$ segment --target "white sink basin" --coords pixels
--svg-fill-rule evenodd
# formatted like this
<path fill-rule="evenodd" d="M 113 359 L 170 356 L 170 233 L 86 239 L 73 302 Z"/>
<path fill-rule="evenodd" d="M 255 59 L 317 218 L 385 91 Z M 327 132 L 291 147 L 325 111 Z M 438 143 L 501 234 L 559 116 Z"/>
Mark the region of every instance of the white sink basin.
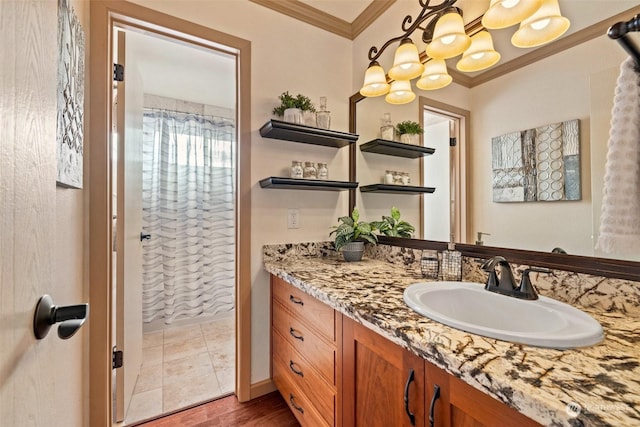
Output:
<path fill-rule="evenodd" d="M 424 316 L 454 328 L 492 338 L 535 346 L 562 349 L 589 346 L 599 343 L 603 338 L 603 329 L 597 321 L 587 314 L 567 304 L 542 296 L 535 300 L 524 300 L 484 290 L 484 284 L 468 282 L 443 282 L 414 283 L 404 291 L 404 301 L 412 309 Z"/>

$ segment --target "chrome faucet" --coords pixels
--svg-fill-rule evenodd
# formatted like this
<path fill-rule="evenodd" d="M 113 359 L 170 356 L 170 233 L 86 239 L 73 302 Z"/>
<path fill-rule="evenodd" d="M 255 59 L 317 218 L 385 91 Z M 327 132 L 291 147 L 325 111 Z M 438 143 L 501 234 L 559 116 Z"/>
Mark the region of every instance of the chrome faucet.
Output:
<path fill-rule="evenodd" d="M 531 271 L 540 272 L 550 272 L 550 270 L 533 267 L 527 268 L 523 272 L 520 284 L 517 286 L 510 266 L 504 257 L 499 256 L 495 256 L 484 263 L 481 268 L 489 273 L 488 280 L 485 289 L 489 291 L 505 295 L 522 299 L 533 300 L 538 299 L 538 295 L 528 276 Z"/>

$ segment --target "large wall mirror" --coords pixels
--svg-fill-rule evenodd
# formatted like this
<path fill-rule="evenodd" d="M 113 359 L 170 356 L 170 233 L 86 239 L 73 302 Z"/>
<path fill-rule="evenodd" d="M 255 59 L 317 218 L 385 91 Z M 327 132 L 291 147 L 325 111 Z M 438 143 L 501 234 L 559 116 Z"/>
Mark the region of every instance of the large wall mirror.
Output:
<path fill-rule="evenodd" d="M 456 242 L 474 245 L 478 232 L 489 233 L 483 237 L 484 245 L 548 253 L 558 246 L 570 255 L 640 262 L 640 254 L 605 254 L 596 247 L 600 218 L 603 181 L 613 97 L 620 64 L 628 55 L 623 49 L 601 31 L 597 36 L 499 76 L 468 87 L 454 84 L 434 92 L 418 92 L 416 101 L 396 107 L 386 103 L 383 98 L 362 98 L 358 93 L 351 97 L 352 130 L 360 135 L 358 146 L 380 136 L 380 126 L 385 113 L 390 113 L 393 123 L 410 120 L 421 122 L 427 131 L 432 126 L 445 133 L 449 127 L 425 111 L 425 104 L 448 105 L 470 113 L 469 127 L 455 130 L 463 133 L 461 151 L 452 152 L 437 161 L 441 167 L 446 160 L 454 162 L 443 168 L 442 174 L 449 172 L 444 181 L 437 183 L 436 193 L 419 196 L 408 195 L 363 193 L 357 190 L 352 198 L 367 220 L 375 220 L 392 206 L 400 208 L 403 218 L 417 226 L 416 237 L 437 240 L 452 233 Z M 580 139 L 581 198 L 575 201 L 504 203 L 493 201 L 491 139 L 504 134 L 573 119 L 579 119 Z M 353 174 L 361 186 L 382 182 L 385 170 L 396 170 L 409 172 L 412 185 L 428 186 L 433 184 L 424 170 L 429 159 L 411 160 L 361 152 L 359 146 L 352 149 Z M 611 9 L 611 16 L 620 18 L 621 10 L 627 20 L 640 11 L 637 5 L 630 9 L 629 2 L 618 2 L 618 8 Z M 452 192 L 445 200 L 453 210 L 432 207 L 434 196 L 440 192 Z M 439 237 L 432 237 L 425 222 L 438 221 L 445 230 Z M 580 7 L 580 2 L 566 2 L 565 8 Z M 447 215 L 454 223 L 453 227 L 441 221 Z M 434 145 L 426 137 L 422 145 Z M 640 35 L 634 33 L 633 38 L 640 44 Z M 456 190 L 456 179 L 460 180 L 461 189 Z"/>

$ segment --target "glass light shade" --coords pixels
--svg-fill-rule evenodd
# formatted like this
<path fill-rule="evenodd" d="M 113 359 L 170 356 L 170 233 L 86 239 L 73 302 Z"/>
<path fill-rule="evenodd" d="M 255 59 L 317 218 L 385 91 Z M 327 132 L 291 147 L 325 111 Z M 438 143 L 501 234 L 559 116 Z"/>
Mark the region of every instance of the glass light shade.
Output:
<path fill-rule="evenodd" d="M 396 80 L 391 83 L 390 93 L 385 96 L 385 101 L 391 104 L 403 104 L 408 103 L 414 100 L 416 96 L 412 91 L 410 81 L 406 80 Z"/>
<path fill-rule="evenodd" d="M 389 76 L 395 80 L 409 80 L 419 76 L 424 69 L 424 65 L 421 63 L 417 47 L 413 43 L 410 38 L 404 38 L 395 53 L 393 66 L 389 71 Z"/>
<path fill-rule="evenodd" d="M 471 39 L 465 32 L 462 18 L 457 12 L 451 12 L 440 17 L 436 23 L 432 42 L 427 45 L 426 50 L 427 55 L 434 59 L 446 59 L 454 57 L 464 52 L 471 45 Z"/>
<path fill-rule="evenodd" d="M 542 0 L 491 0 L 489 8 L 485 13 L 482 19 L 482 25 L 488 29 L 499 29 L 508 27 L 519 23 L 525 19 L 533 15 L 542 5 Z"/>
<path fill-rule="evenodd" d="M 383 69 L 376 61 L 370 63 L 369 67 L 366 72 L 363 86 L 360 90 L 360 94 L 366 97 L 374 97 L 384 95 L 389 92 L 390 86 L 387 82 L 385 73 Z"/>
<path fill-rule="evenodd" d="M 482 70 L 490 67 L 498 62 L 501 56 L 498 52 L 494 50 L 492 38 L 489 32 L 484 30 L 471 37 L 472 43 L 470 47 L 464 52 L 462 57 L 458 62 L 456 66 L 458 70 L 465 72 L 473 72 Z"/>
<path fill-rule="evenodd" d="M 416 86 L 420 89 L 425 90 L 434 90 L 442 88 L 448 85 L 452 82 L 452 78 L 448 73 L 445 61 L 441 59 L 432 59 L 425 64 L 425 69 L 420 79 L 416 82 Z"/>
<path fill-rule="evenodd" d="M 566 32 L 570 25 L 569 20 L 561 15 L 559 6 L 557 0 L 544 0 L 542 6 L 530 17 L 526 19 L 521 23 L 519 28 L 512 37 L 511 41 L 514 46 L 524 48 L 533 47 L 541 45 L 556 39 Z"/>

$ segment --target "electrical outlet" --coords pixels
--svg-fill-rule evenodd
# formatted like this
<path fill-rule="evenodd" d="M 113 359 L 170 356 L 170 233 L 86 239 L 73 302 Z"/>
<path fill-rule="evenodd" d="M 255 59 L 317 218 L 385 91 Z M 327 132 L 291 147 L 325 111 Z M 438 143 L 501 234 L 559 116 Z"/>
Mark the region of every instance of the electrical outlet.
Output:
<path fill-rule="evenodd" d="M 288 229 L 297 229 L 300 227 L 299 216 L 299 210 L 297 209 L 288 209 L 287 216 L 287 223 Z"/>

